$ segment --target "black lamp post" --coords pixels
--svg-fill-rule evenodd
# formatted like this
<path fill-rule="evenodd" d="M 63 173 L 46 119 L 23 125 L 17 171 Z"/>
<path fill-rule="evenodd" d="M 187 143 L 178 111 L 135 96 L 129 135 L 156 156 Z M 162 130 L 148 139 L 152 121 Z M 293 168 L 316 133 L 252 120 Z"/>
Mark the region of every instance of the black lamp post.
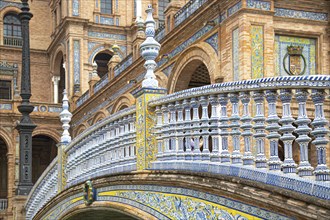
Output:
<path fill-rule="evenodd" d="M 22 99 L 22 103 L 17 107 L 22 116 L 20 121 L 16 128 L 19 132 L 20 169 L 19 170 L 19 181 L 17 191 L 17 195 L 28 195 L 33 185 L 32 180 L 32 132 L 36 126 L 31 120 L 30 115 L 34 108 L 30 103 L 31 92 L 30 69 L 30 55 L 29 22 L 33 15 L 30 11 L 28 0 L 22 0 L 22 11 L 19 15 L 21 21 L 22 27 L 22 38 L 23 42 L 22 51 L 22 63 L 21 86 L 21 91 L 20 95 Z"/>

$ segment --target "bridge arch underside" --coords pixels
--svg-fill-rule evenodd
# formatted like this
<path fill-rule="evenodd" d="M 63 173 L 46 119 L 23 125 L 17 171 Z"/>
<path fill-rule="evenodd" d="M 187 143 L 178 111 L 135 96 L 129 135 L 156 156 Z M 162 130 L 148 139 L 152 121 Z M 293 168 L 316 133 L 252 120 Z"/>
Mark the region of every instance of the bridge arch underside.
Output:
<path fill-rule="evenodd" d="M 97 179 L 92 179 L 93 185 L 96 189 L 97 195 L 96 201 L 87 207 L 84 203 L 82 189 L 83 183 L 75 185 L 63 191 L 42 208 L 32 219 L 55 219 L 76 220 L 76 216 L 84 216 L 80 213 L 94 213 L 101 212 L 107 217 L 118 215 L 126 219 L 234 219 L 327 219 L 330 214 L 330 201 L 324 200 L 272 186 L 236 177 L 180 171 L 158 171 L 154 170 L 108 176 Z M 82 217 L 78 220 L 86 219 Z"/>

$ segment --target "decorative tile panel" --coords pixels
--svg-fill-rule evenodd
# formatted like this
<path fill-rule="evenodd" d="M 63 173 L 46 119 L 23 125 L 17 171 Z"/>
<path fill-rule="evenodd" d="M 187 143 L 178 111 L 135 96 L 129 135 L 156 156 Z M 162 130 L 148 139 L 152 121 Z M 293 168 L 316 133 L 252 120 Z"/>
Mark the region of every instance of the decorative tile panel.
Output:
<path fill-rule="evenodd" d="M 172 63 L 172 64 L 168 66 L 164 69 L 161 71 L 168 77 L 171 73 L 175 63 Z"/>
<path fill-rule="evenodd" d="M 21 3 L 13 2 L 4 1 L 0 1 L 0 10 L 1 10 L 5 7 L 10 6 L 20 8 L 22 7 L 22 4 Z"/>
<path fill-rule="evenodd" d="M 218 44 L 218 33 L 216 33 L 214 34 L 205 40 L 205 42 L 206 42 L 210 45 L 211 45 L 213 49 L 214 49 L 217 54 L 218 54 L 218 47 L 219 49 Z"/>
<path fill-rule="evenodd" d="M 232 53 L 233 71 L 233 79 L 234 81 L 238 81 L 239 79 L 239 30 L 237 27 L 232 33 Z"/>
<path fill-rule="evenodd" d="M 95 46 L 100 44 L 101 43 L 93 42 L 88 42 L 88 52 L 90 52 Z"/>
<path fill-rule="evenodd" d="M 1 102 L 0 105 L 0 110 L 12 110 L 12 104 L 8 103 L 2 104 Z"/>
<path fill-rule="evenodd" d="M 238 11 L 238 10 L 242 8 L 242 2 L 240 1 L 233 6 L 228 9 L 228 17 L 232 15 Z"/>
<path fill-rule="evenodd" d="M 126 35 L 116 34 L 105 33 L 97 32 L 88 32 L 88 35 L 89 37 L 102 38 L 104 39 L 105 38 L 116 40 L 127 40 Z"/>
<path fill-rule="evenodd" d="M 264 47 L 263 30 L 263 26 L 252 25 L 251 28 L 251 50 L 252 55 L 251 57 L 252 79 L 260 78 L 264 77 Z"/>
<path fill-rule="evenodd" d="M 80 85 L 80 42 L 79 40 L 74 40 L 73 42 L 74 46 L 73 44 L 74 49 L 73 53 L 74 69 L 74 78 L 75 92 L 81 91 L 80 90 L 80 86 L 79 87 L 75 85 Z"/>
<path fill-rule="evenodd" d="M 80 8 L 79 4 L 79 0 L 73 0 L 72 3 L 72 15 L 75 16 L 79 16 L 79 6 Z"/>
<path fill-rule="evenodd" d="M 326 13 L 316 12 L 312 12 L 306 11 L 296 10 L 281 8 L 275 8 L 275 16 L 285 17 L 292 18 L 305 19 L 319 21 L 328 21 L 328 14 Z"/>
<path fill-rule="evenodd" d="M 305 75 L 312 75 L 316 74 L 316 39 L 312 38 L 295 37 L 289 36 L 276 35 L 275 38 L 275 49 L 276 59 L 275 61 L 276 75 L 281 76 L 286 76 L 288 75 L 284 69 L 284 65 L 289 66 L 289 59 L 284 59 L 287 53 L 287 47 L 292 45 L 295 46 L 302 46 L 303 50 L 302 54 L 304 57 L 306 61 L 306 67 L 304 76 Z M 303 61 L 300 65 L 304 65 Z"/>
<path fill-rule="evenodd" d="M 100 17 L 100 24 L 110 25 L 114 25 L 114 19 L 112 18 L 101 16 Z"/>
<path fill-rule="evenodd" d="M 114 67 L 114 75 L 115 77 L 119 75 L 121 73 L 131 65 L 132 65 L 133 61 L 133 57 L 132 54 L 127 57 L 121 62 Z"/>
<path fill-rule="evenodd" d="M 267 1 L 255 0 L 247 0 L 247 7 L 249 8 L 253 8 L 263 10 L 270 11 L 271 9 L 271 3 Z"/>
<path fill-rule="evenodd" d="M 198 31 L 192 36 L 177 47 L 175 49 L 168 53 L 168 57 L 171 58 L 172 58 L 183 51 L 184 50 L 189 46 L 191 45 L 196 41 L 203 37 L 206 33 L 213 29 L 213 26 L 209 25 L 206 25 Z M 168 60 L 168 58 L 163 57 L 158 63 L 157 61 L 157 66 L 159 67 L 166 63 Z M 219 17 L 218 17 L 213 20 L 217 25 L 219 22 Z"/>

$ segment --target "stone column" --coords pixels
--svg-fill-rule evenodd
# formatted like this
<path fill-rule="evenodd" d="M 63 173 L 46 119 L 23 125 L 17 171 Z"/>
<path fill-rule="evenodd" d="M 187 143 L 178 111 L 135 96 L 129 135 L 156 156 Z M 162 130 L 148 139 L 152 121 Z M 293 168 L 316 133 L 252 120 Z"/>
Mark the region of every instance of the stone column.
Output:
<path fill-rule="evenodd" d="M 53 86 L 53 90 L 54 94 L 53 96 L 54 100 L 53 98 L 54 103 L 58 103 L 58 97 L 59 99 L 58 95 L 58 91 L 59 93 L 58 88 L 59 88 L 58 85 L 59 87 L 60 76 L 53 76 L 52 78 Z"/>

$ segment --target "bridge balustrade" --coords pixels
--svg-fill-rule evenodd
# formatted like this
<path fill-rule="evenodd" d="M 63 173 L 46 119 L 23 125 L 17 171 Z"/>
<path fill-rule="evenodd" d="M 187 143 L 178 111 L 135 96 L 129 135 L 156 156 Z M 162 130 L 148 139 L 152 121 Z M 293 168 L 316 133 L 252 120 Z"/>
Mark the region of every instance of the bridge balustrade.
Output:
<path fill-rule="evenodd" d="M 288 76 L 217 84 L 182 91 L 158 98 L 150 102 L 149 106 L 154 108 L 157 116 L 156 130 L 158 154 L 157 159 L 153 164 L 153 169 L 183 170 L 214 173 L 235 176 L 295 190 L 309 194 L 313 194 L 313 184 L 317 181 L 330 181 L 330 171 L 327 166 L 327 156 L 326 151 L 328 140 L 328 120 L 325 116 L 324 101 L 329 108 L 329 97 L 325 91 L 330 88 L 330 76 L 302 76 L 292 77 Z M 279 159 L 279 148 L 284 148 L 284 162 Z M 312 167 L 309 161 L 317 161 L 316 167 Z M 316 148 L 316 154 L 310 155 L 311 148 Z M 294 142 L 299 145 L 299 149 L 293 148 Z M 299 183 L 303 183 L 309 187 L 299 187 Z M 294 160 L 294 154 L 298 158 L 299 162 Z M 279 145 L 281 141 L 284 146 Z"/>
<path fill-rule="evenodd" d="M 135 123 L 135 108 L 129 108 L 121 111 L 102 121 L 91 127 L 76 138 L 66 147 L 67 162 L 65 166 L 66 174 L 67 174 L 66 187 L 69 187 L 75 184 L 80 183 L 89 179 L 107 174 L 136 170 L 136 163 L 135 144 L 136 140 Z"/>
<path fill-rule="evenodd" d="M 26 208 L 27 212 L 27 217 L 30 216 L 34 216 L 37 212 L 39 210 L 46 204 L 55 196 L 57 195 L 58 191 L 58 168 L 57 157 L 56 157 L 39 178 L 32 189 L 27 200 Z"/>

